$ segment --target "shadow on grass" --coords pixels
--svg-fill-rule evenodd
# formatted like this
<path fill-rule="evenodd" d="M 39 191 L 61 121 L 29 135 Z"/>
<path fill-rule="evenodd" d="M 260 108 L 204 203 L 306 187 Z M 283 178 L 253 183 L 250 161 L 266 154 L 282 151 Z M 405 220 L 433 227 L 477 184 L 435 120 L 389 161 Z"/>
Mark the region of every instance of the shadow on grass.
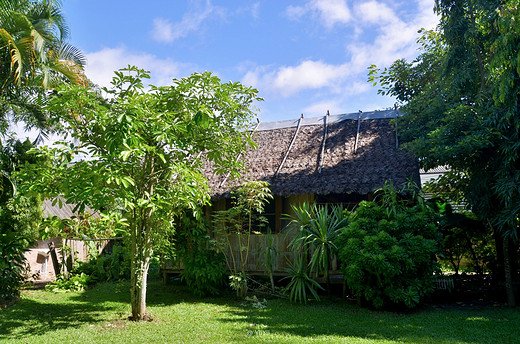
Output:
<path fill-rule="evenodd" d="M 475 343 L 479 344 L 500 343 L 520 343 L 520 339 L 517 335 L 517 326 L 520 321 L 520 313 L 518 309 L 496 308 L 460 310 L 453 310 L 426 308 L 414 313 L 404 314 L 367 310 L 354 305 L 343 303 L 325 303 L 307 305 L 291 304 L 281 300 L 272 300 L 267 309 L 237 308 L 229 313 L 230 317 L 223 317 L 219 320 L 225 322 L 231 321 L 236 322 L 236 317 L 243 319 L 244 324 L 243 328 L 248 328 L 246 336 L 261 339 L 265 334 L 283 337 L 290 336 L 308 338 L 324 338 L 331 336 L 343 341 L 352 338 L 367 340 L 385 340 L 406 343 Z M 238 329 L 235 334 L 236 339 L 244 336 Z"/>
<path fill-rule="evenodd" d="M 466 309 L 442 309 L 426 308 L 406 315 L 395 313 L 366 310 L 344 302 L 332 302 L 312 303 L 307 305 L 291 304 L 286 300 L 270 300 L 266 309 L 243 307 L 230 295 L 219 298 L 198 298 L 192 295 L 187 287 L 180 285 L 163 285 L 152 280 L 148 287 L 148 306 L 158 308 L 171 306 L 171 313 L 177 312 L 175 305 L 182 303 L 199 305 L 186 313 L 189 318 L 206 319 L 197 327 L 202 331 L 229 331 L 231 341 L 242 342 L 249 338 L 254 342 L 285 340 L 289 337 L 295 342 L 303 338 L 319 339 L 323 342 L 348 341 L 349 337 L 369 341 L 385 340 L 408 343 L 520 343 L 517 335 L 520 318 L 520 309 L 492 308 Z M 84 332 L 85 326 L 125 319 L 130 315 L 129 282 L 104 283 L 82 293 L 64 294 L 55 294 L 42 291 L 31 291 L 24 294 L 20 303 L 8 309 L 0 311 L 0 339 L 44 335 L 60 329 L 78 329 L 78 335 Z M 160 322 L 156 331 L 167 333 L 175 328 L 175 322 Z M 209 304 L 219 306 L 204 308 L 200 304 Z M 220 326 L 228 323 L 232 326 Z"/>
<path fill-rule="evenodd" d="M 41 303 L 36 300 L 26 300 L 24 299 L 14 306 L 0 313 L 0 339 L 10 338 L 15 333 L 17 337 L 26 336 L 41 335 L 54 330 L 79 327 L 86 323 L 97 323 L 101 318 L 101 313 L 111 309 L 108 307 L 102 307 L 87 303 L 83 304 L 69 303 Z"/>
<path fill-rule="evenodd" d="M 15 333 L 16 337 L 42 335 L 51 331 L 69 328 L 77 328 L 86 324 L 92 324 L 106 320 L 106 312 L 112 312 L 117 315 L 121 308 L 117 303 L 125 303 L 129 302 L 128 288 L 122 287 L 122 283 L 106 283 L 80 293 L 53 293 L 40 290 L 24 291 L 18 304 L 0 312 L 0 339 L 9 338 Z"/>
<path fill-rule="evenodd" d="M 0 340 L 14 337 L 35 336 L 42 335 L 56 330 L 72 328 L 78 328 L 87 324 L 93 324 L 116 320 L 127 320 L 131 314 L 130 301 L 129 280 L 112 283 L 101 283 L 83 292 L 77 293 L 54 293 L 43 290 L 29 290 L 22 293 L 21 300 L 15 305 L 0 311 Z M 197 300 L 183 286 L 164 286 L 158 281 L 148 281 L 147 306 L 167 306 L 182 302 L 193 302 Z"/>

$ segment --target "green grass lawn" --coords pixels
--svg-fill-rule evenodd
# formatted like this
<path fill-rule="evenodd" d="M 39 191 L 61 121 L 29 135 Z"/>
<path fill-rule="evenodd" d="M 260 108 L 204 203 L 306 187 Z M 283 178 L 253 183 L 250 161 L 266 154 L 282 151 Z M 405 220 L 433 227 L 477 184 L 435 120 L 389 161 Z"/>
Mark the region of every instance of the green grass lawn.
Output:
<path fill-rule="evenodd" d="M 402 314 L 367 310 L 346 302 L 325 302 L 300 305 L 277 299 L 269 300 L 267 308 L 260 309 L 244 306 L 232 298 L 216 298 L 198 299 L 192 296 L 184 286 L 174 285 L 163 286 L 158 282 L 149 283 L 148 307 L 155 320 L 151 322 L 135 323 L 125 319 L 130 314 L 128 282 L 101 284 L 86 292 L 56 294 L 40 290 L 24 291 L 20 302 L 14 306 L 0 311 L 0 343 L 245 343 L 508 343 L 520 343 L 520 310 L 499 307 L 481 307 L 477 308 L 451 307 L 438 308 L 427 307 L 409 314 Z"/>

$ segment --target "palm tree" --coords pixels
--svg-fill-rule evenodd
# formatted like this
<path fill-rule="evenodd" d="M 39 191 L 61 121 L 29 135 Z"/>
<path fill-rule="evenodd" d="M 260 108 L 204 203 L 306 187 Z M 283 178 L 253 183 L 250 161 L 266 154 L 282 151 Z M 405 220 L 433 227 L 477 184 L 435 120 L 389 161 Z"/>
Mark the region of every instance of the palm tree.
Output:
<path fill-rule="evenodd" d="M 1 132 L 5 132 L 8 115 L 12 114 L 16 120 L 22 120 L 30 127 L 42 127 L 44 123 L 44 118 L 40 108 L 48 90 L 63 82 L 80 83 L 86 82 L 83 72 L 85 61 L 84 54 L 77 48 L 65 42 L 69 33 L 61 8 L 61 3 L 56 0 L 0 0 L 0 99 L 1 103 L 0 108 Z"/>

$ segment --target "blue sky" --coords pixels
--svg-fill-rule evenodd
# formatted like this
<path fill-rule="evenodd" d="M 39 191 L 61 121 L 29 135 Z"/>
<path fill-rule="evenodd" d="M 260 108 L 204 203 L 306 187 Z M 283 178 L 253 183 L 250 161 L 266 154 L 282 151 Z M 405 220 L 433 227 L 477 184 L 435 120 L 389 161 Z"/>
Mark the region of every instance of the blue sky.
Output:
<path fill-rule="evenodd" d="M 298 118 L 301 112 L 307 117 L 324 115 L 329 110 L 333 114 L 382 109 L 393 105 L 394 99 L 377 95 L 377 89 L 367 83 L 367 68 L 371 63 L 383 68 L 399 58 L 413 59 L 417 54 L 417 32 L 421 27 L 432 28 L 438 23 L 433 10 L 434 0 L 360 0 L 256 1 L 177 0 L 173 1 L 68 0 L 63 2 L 63 7 L 71 32 L 70 42 L 85 52 L 88 62 L 86 72 L 88 77 L 97 84 L 108 86 L 114 70 L 132 64 L 151 71 L 153 85 L 166 85 L 174 78 L 186 76 L 193 72 L 212 71 L 224 81 L 238 81 L 256 87 L 265 101 L 257 104 L 260 120 L 267 121 Z"/>

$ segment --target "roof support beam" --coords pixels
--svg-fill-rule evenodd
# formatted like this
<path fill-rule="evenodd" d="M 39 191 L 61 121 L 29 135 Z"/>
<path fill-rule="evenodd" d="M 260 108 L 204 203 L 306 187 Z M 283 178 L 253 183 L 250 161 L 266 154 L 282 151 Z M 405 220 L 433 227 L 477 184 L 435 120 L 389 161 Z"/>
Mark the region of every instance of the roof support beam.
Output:
<path fill-rule="evenodd" d="M 301 114 L 301 116 L 299 120 L 298 121 L 297 127 L 289 146 L 282 161 L 279 166 L 274 175 L 276 177 L 279 173 L 283 166 L 285 162 L 294 143 L 298 133 L 301 125 L 303 121 L 303 114 Z"/>
<path fill-rule="evenodd" d="M 322 142 L 320 155 L 318 167 L 318 173 L 321 173 L 324 159 L 325 152 L 325 148 L 328 131 L 328 127 L 327 126 L 328 122 L 328 118 L 330 114 L 328 109 L 326 116 L 324 116 L 324 132 Z"/>
<path fill-rule="evenodd" d="M 358 117 L 358 121 L 356 137 L 354 148 L 354 153 L 356 153 L 358 145 L 360 129 L 360 124 L 362 112 L 363 111 L 359 110 Z"/>
<path fill-rule="evenodd" d="M 395 106 L 395 120 L 394 118 L 395 129 L 394 127 L 395 131 L 396 147 L 397 150 L 399 148 L 398 133 L 397 127 L 397 123 L 399 115 L 397 104 Z"/>

